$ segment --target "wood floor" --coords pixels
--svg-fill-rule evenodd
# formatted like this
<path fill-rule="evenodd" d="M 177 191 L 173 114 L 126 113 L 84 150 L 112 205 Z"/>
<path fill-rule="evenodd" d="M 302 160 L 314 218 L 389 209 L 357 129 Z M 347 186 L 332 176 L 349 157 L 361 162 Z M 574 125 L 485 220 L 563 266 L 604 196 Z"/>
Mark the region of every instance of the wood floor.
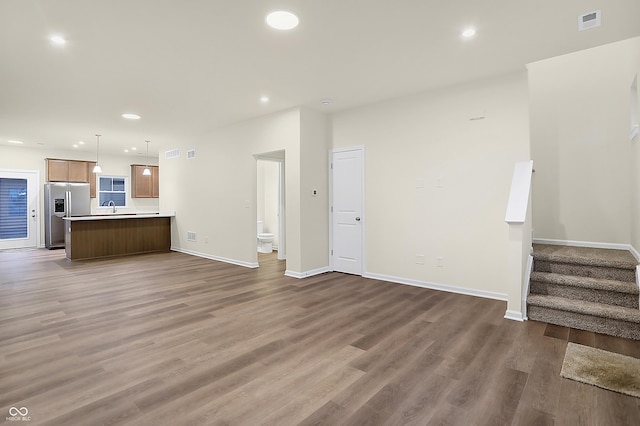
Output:
<path fill-rule="evenodd" d="M 0 422 L 12 407 L 27 407 L 31 425 L 297 425 L 640 425 L 640 400 L 565 379 L 559 375 L 568 340 L 640 358 L 640 343 L 531 321 L 521 323 L 503 319 L 506 303 L 331 273 L 300 280 L 283 276 L 284 265 L 272 256 L 260 257 L 260 269 L 249 269 L 176 253 L 153 254 L 106 260 L 70 262 L 64 259 L 64 251 L 39 250 L 0 254 Z"/>

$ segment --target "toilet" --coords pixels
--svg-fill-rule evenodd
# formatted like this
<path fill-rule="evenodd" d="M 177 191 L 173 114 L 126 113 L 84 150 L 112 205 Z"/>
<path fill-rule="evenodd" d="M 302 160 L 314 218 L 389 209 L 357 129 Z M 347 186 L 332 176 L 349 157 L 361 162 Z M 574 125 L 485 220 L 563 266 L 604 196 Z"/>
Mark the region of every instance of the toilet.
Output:
<path fill-rule="evenodd" d="M 264 222 L 259 220 L 257 223 L 257 234 L 258 244 L 257 251 L 261 253 L 271 253 L 273 250 L 273 246 L 272 244 L 274 239 L 274 235 L 269 233 L 264 233 Z"/>

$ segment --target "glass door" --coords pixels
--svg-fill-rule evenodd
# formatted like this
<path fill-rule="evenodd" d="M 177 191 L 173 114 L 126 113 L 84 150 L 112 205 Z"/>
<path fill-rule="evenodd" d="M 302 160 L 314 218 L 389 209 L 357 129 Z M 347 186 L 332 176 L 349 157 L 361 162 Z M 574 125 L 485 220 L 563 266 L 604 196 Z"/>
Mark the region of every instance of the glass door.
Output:
<path fill-rule="evenodd" d="M 37 202 L 38 198 L 37 187 L 38 176 L 36 172 L 0 171 L 0 249 L 33 248 L 37 247 Z"/>

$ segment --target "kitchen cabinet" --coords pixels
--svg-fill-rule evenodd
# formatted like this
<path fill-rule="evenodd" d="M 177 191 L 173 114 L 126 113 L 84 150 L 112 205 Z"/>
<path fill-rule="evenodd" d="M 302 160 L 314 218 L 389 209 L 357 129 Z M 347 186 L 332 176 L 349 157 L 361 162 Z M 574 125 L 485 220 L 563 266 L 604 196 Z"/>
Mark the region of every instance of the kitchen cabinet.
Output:
<path fill-rule="evenodd" d="M 46 158 L 47 177 L 47 182 L 64 182 L 85 183 L 89 183 L 91 187 L 91 197 L 96 198 L 96 175 L 92 172 L 96 162 L 74 160 L 56 159 Z"/>
<path fill-rule="evenodd" d="M 132 164 L 131 167 L 131 194 L 132 198 L 159 198 L 159 166 L 148 166 L 151 172 L 150 176 L 142 175 L 146 165 Z"/>
<path fill-rule="evenodd" d="M 47 182 L 68 182 L 69 176 L 68 160 L 46 159 L 47 169 Z"/>
<path fill-rule="evenodd" d="M 169 252 L 171 245 L 171 219 L 174 214 L 151 214 L 149 215 L 117 215 L 74 217 L 65 217 L 65 245 L 66 257 L 71 260 L 89 259 L 155 252 Z"/>
<path fill-rule="evenodd" d="M 97 163 L 95 162 L 86 162 L 87 168 L 87 172 L 89 177 L 90 189 L 90 198 L 96 198 L 97 188 L 96 190 L 97 186 L 96 182 L 97 180 L 96 173 L 92 173 L 94 168 Z"/>

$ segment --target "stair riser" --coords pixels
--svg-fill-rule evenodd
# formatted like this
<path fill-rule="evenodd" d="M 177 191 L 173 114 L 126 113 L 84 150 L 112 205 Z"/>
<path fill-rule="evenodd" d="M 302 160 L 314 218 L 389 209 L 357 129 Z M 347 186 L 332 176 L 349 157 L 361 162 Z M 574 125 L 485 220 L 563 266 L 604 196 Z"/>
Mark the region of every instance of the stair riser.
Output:
<path fill-rule="evenodd" d="M 527 311 L 527 315 L 529 319 L 588 331 L 631 339 L 640 340 L 640 324 L 623 321 L 564 311 L 543 307 L 528 305 Z"/>
<path fill-rule="evenodd" d="M 566 275 L 581 276 L 602 279 L 615 280 L 629 282 L 636 282 L 635 270 L 606 267 L 580 265 L 552 262 L 541 260 L 536 260 L 534 264 L 534 271 L 547 272 Z"/>
<path fill-rule="evenodd" d="M 530 286 L 530 292 L 534 294 L 539 294 L 555 296 L 600 303 L 604 303 L 612 305 L 638 309 L 639 305 L 638 295 L 601 290 L 583 288 L 551 283 L 531 281 Z"/>

